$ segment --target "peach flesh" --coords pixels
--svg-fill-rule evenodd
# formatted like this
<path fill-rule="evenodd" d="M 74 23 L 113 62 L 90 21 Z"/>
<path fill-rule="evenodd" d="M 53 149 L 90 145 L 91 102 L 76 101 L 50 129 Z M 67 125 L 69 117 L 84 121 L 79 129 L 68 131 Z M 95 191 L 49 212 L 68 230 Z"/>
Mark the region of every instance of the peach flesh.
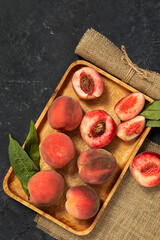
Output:
<path fill-rule="evenodd" d="M 48 111 L 48 121 L 51 127 L 58 130 L 65 131 L 71 131 L 77 128 L 81 121 L 82 117 L 82 109 L 79 103 L 76 99 L 66 96 L 61 96 L 57 98 L 56 98 L 51 105 Z"/>
<path fill-rule="evenodd" d="M 48 165 L 54 168 L 61 168 L 65 166 L 70 160 L 74 158 L 75 154 L 75 150 L 74 145 L 72 141 L 66 134 L 58 132 L 57 132 L 47 135 L 47 136 L 43 141 L 41 145 L 40 151 L 43 159 Z"/>
<path fill-rule="evenodd" d="M 74 217 L 78 219 L 88 219 L 92 217 L 98 212 L 100 205 L 100 200 L 95 190 L 88 186 L 83 185 L 80 185 L 72 187 L 67 191 L 66 196 L 67 200 L 65 206 L 66 209 L 69 214 Z"/>
<path fill-rule="evenodd" d="M 117 115 L 122 121 L 126 121 L 131 119 L 138 115 L 142 110 L 144 106 L 145 102 L 145 99 L 143 94 L 138 92 L 134 92 L 136 93 L 132 93 L 123 98 L 115 105 L 114 110 Z"/>
<path fill-rule="evenodd" d="M 112 175 L 116 168 L 116 161 L 114 157 L 111 153 L 104 149 L 90 149 L 81 153 L 78 159 L 78 163 L 79 175 L 82 180 L 90 184 L 101 184 L 108 180 Z"/>
<path fill-rule="evenodd" d="M 99 73 L 95 70 L 89 67 L 83 67 L 75 72 L 72 78 L 72 85 L 75 92 L 80 98 L 85 99 L 93 99 L 99 97 L 103 92 L 103 81 Z"/>
<path fill-rule="evenodd" d="M 114 121 L 111 116 L 104 111 L 102 110 L 94 110 L 89 112 L 83 117 L 83 118 L 81 122 L 80 129 L 81 135 L 82 137 L 90 147 L 95 148 L 100 148 L 105 146 L 111 142 L 115 134 L 116 130 L 116 126 Z"/>
<path fill-rule="evenodd" d="M 41 171 L 37 173 L 31 177 L 28 183 L 28 188 L 30 195 L 30 201 L 34 204 L 38 206 L 48 206 L 53 204 L 56 203 L 61 196 L 64 190 L 64 181 L 61 175 L 51 170 L 47 170 L 49 171 Z"/>
<path fill-rule="evenodd" d="M 141 116 L 136 116 L 136 117 L 130 120 L 123 122 L 122 122 L 117 126 L 116 135 L 121 139 L 124 141 L 130 141 L 138 137 L 143 131 L 145 127 L 145 117 Z"/>
<path fill-rule="evenodd" d="M 145 152 L 141 153 L 134 158 L 130 166 L 130 170 L 132 174 L 139 184 L 145 187 L 152 187 L 158 185 L 160 182 L 160 156 L 158 153 L 152 152 Z"/>

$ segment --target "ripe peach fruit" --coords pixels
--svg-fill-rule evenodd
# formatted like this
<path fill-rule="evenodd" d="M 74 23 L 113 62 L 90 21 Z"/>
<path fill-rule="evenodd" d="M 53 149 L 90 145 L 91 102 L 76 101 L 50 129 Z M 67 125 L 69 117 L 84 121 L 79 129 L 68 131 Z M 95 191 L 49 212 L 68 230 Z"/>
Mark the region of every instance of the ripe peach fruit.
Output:
<path fill-rule="evenodd" d="M 120 123 L 117 127 L 116 135 L 121 139 L 125 141 L 130 141 L 134 139 L 141 134 L 145 127 L 145 117 L 141 116 L 136 116 L 136 117 L 130 120 L 123 122 Z"/>
<path fill-rule="evenodd" d="M 51 105 L 48 111 L 48 120 L 51 127 L 58 130 L 65 130 L 70 131 L 76 129 L 80 123 L 82 118 L 82 109 L 79 103 L 76 99 L 66 96 L 61 96 L 57 98 L 56 98 Z"/>
<path fill-rule="evenodd" d="M 109 152 L 104 149 L 89 149 L 89 150 L 82 152 L 79 157 L 78 160 L 79 175 L 82 180 L 90 184 L 100 184 L 105 182 L 113 173 L 116 168 L 116 161 L 113 155 Z"/>
<path fill-rule="evenodd" d="M 103 82 L 101 77 L 97 71 L 89 67 L 83 67 L 75 72 L 72 78 L 72 85 L 75 92 L 80 98 L 85 99 L 93 99 L 99 97 L 103 92 Z"/>
<path fill-rule="evenodd" d="M 68 213 L 72 216 L 79 219 L 88 219 L 92 217 L 98 212 L 100 205 L 100 200 L 95 190 L 88 186 L 80 185 L 72 187 L 67 191 L 66 196 L 67 200 L 65 206 Z"/>
<path fill-rule="evenodd" d="M 152 187 L 159 184 L 160 182 L 160 156 L 158 153 L 152 152 L 145 152 L 141 153 L 134 158 L 130 166 L 130 170 L 132 174 L 140 185 L 147 187 Z"/>
<path fill-rule="evenodd" d="M 116 131 L 116 125 L 114 121 L 111 116 L 104 111 L 102 110 L 95 110 L 88 112 L 83 118 L 81 122 L 80 129 L 81 135 L 82 137 L 90 147 L 95 148 L 100 148 L 110 143 L 114 136 Z"/>
<path fill-rule="evenodd" d="M 145 99 L 142 93 L 138 92 L 134 92 L 136 93 L 132 93 L 123 98 L 115 105 L 114 110 L 118 117 L 123 121 L 129 120 L 133 118 L 139 114 L 142 110 L 144 106 L 145 102 Z"/>
<path fill-rule="evenodd" d="M 64 190 L 64 181 L 61 175 L 52 170 L 48 170 L 46 171 L 41 171 L 37 173 L 31 177 L 28 183 L 28 188 L 30 195 L 30 201 L 34 204 L 40 206 L 48 206 L 55 203 L 61 196 Z"/>
<path fill-rule="evenodd" d="M 65 166 L 75 155 L 75 149 L 72 141 L 66 134 L 58 132 L 56 132 L 48 135 L 42 142 L 41 147 L 40 149 L 43 160 L 49 165 L 54 168 L 61 168 Z"/>

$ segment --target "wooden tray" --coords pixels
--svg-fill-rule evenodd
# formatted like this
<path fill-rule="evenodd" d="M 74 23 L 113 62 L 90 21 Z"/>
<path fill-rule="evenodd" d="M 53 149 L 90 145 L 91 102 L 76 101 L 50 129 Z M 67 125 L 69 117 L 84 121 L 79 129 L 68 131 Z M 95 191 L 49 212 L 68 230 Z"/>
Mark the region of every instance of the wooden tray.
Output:
<path fill-rule="evenodd" d="M 58 203 L 48 208 L 40 209 L 30 203 L 22 188 L 20 183 L 11 167 L 6 175 L 3 183 L 4 191 L 11 197 L 50 220 L 71 232 L 78 235 L 87 235 L 94 227 L 108 203 L 133 159 L 146 137 L 150 130 L 150 128 L 146 128 L 140 136 L 139 138 L 130 142 L 124 142 L 115 136 L 111 143 L 104 148 L 111 152 L 117 160 L 117 168 L 114 174 L 106 183 L 99 185 L 90 185 L 95 189 L 99 196 L 101 201 L 101 205 L 99 211 L 96 216 L 88 220 L 79 220 L 72 217 L 65 210 L 64 206 L 66 198 L 65 197 L 66 190 L 70 187 L 80 184 L 85 184 L 78 176 L 77 159 L 79 154 L 83 151 L 89 149 L 88 145 L 81 139 L 79 128 L 70 132 L 65 132 L 73 140 L 76 150 L 76 157 L 68 163 L 64 168 L 57 170 L 64 178 L 66 185 L 64 194 Z M 51 97 L 36 123 L 36 127 L 39 138 L 40 146 L 43 139 L 50 133 L 55 131 L 49 125 L 47 119 L 47 112 L 50 105 L 55 98 L 61 95 L 67 95 L 77 99 L 80 103 L 85 113 L 91 110 L 100 109 L 104 110 L 111 115 L 117 124 L 120 122 L 113 109 L 116 103 L 123 97 L 132 92 L 137 92 L 137 90 L 126 84 L 95 66 L 85 61 L 80 60 L 71 64 L 67 70 L 52 96 Z M 84 66 L 88 66 L 93 68 L 101 74 L 104 84 L 104 92 L 100 98 L 92 100 L 83 100 L 79 99 L 72 88 L 71 79 L 74 72 Z M 41 170 L 50 169 L 50 167 L 40 158 L 40 166 Z M 144 95 L 147 101 L 151 102 L 154 100 L 149 97 Z"/>

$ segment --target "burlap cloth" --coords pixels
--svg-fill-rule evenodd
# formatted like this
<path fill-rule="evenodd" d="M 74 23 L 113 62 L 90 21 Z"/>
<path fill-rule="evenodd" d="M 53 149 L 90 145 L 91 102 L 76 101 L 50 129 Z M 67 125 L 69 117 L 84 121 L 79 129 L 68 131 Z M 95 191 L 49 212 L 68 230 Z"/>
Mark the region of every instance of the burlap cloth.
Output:
<path fill-rule="evenodd" d="M 132 63 L 125 50 L 123 45 L 121 50 L 117 47 L 107 38 L 98 32 L 91 28 L 92 29 L 88 29 L 81 39 L 75 51 L 76 54 L 89 61 L 113 75 L 139 90 L 154 99 L 160 99 L 160 74 L 140 68 L 136 65 Z"/>
<path fill-rule="evenodd" d="M 85 236 L 78 236 L 69 232 L 42 216 L 37 214 L 34 220 L 37 224 L 37 227 L 58 240 L 109 240 L 107 239 L 116 240 L 160 240 L 160 185 L 152 188 L 146 188 L 139 185 L 128 170 L 110 201 L 92 232 Z M 137 89 L 155 99 L 160 99 L 160 75 L 157 73 L 144 70 L 139 68 L 131 62 L 123 47 L 124 53 L 105 37 L 93 29 L 89 29 L 84 35 L 77 47 L 75 52 L 79 55 L 115 76 L 133 86 Z M 153 151 L 160 154 L 160 147 L 156 144 L 147 139 L 146 139 L 139 151 L 139 152 L 148 151 Z"/>

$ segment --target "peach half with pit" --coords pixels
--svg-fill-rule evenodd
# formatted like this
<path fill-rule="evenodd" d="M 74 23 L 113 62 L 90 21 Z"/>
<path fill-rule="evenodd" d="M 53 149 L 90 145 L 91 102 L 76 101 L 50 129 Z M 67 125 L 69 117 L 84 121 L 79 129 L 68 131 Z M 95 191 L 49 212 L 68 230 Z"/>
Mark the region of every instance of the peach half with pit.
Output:
<path fill-rule="evenodd" d="M 132 93 L 123 98 L 115 105 L 114 110 L 117 115 L 122 121 L 126 121 L 131 119 L 138 115 L 142 110 L 144 106 L 145 102 L 145 99 L 143 94 L 139 92 L 136 92 Z"/>
<path fill-rule="evenodd" d="M 108 180 L 112 175 L 116 168 L 116 160 L 112 154 L 106 150 L 104 149 L 90 149 L 81 153 L 78 159 L 78 163 L 79 175 L 82 180 L 90 184 L 101 184 Z"/>
<path fill-rule="evenodd" d="M 77 70 L 74 74 L 72 78 L 72 85 L 75 92 L 80 98 L 85 99 L 94 99 L 98 97 L 100 97 L 103 92 L 103 81 L 100 75 L 97 71 L 92 68 L 88 67 L 82 67 L 81 69 Z"/>
<path fill-rule="evenodd" d="M 49 108 L 48 113 L 48 121 L 50 125 L 53 129 L 64 131 L 71 131 L 77 128 L 81 121 L 82 117 L 82 109 L 80 103 L 75 99 L 71 97 L 67 96 L 60 96 L 53 101 Z"/>
<path fill-rule="evenodd" d="M 70 160 L 74 158 L 75 154 L 75 148 L 73 143 L 70 137 L 69 138 L 66 134 L 58 132 L 53 132 L 55 133 L 48 134 L 44 139 L 42 142 L 40 149 L 41 155 L 44 161 L 50 166 L 57 169 L 60 168 L 64 167 Z"/>
<path fill-rule="evenodd" d="M 124 141 L 130 141 L 138 137 L 143 131 L 145 127 L 145 117 L 139 115 L 134 118 L 130 120 L 122 122 L 117 126 L 116 134 L 118 137 Z"/>
<path fill-rule="evenodd" d="M 141 153 L 135 157 L 130 165 L 130 170 L 132 174 L 139 184 L 145 187 L 152 187 L 158 185 L 160 182 L 160 155 L 158 154 L 159 153 L 146 151 Z"/>
<path fill-rule="evenodd" d="M 69 188 L 69 189 L 66 194 L 66 198 L 67 200 L 65 204 L 66 211 L 73 217 L 77 218 L 78 219 L 88 219 L 92 217 L 98 212 L 100 205 L 100 200 L 98 195 L 94 189 L 88 186 L 83 185 L 79 185 Z"/>
<path fill-rule="evenodd" d="M 63 193 L 64 189 L 64 182 L 63 177 L 59 174 L 52 170 L 47 170 L 45 171 L 40 171 L 31 177 L 28 183 L 28 188 L 30 196 L 30 200 L 34 205 L 41 206 L 48 206 L 56 203 Z"/>
<path fill-rule="evenodd" d="M 81 135 L 82 137 L 91 148 L 100 148 L 105 146 L 110 143 L 115 135 L 116 129 L 116 125 L 112 117 L 106 112 L 102 110 L 91 110 L 93 111 L 88 112 L 83 118 L 80 125 L 80 129 Z"/>

